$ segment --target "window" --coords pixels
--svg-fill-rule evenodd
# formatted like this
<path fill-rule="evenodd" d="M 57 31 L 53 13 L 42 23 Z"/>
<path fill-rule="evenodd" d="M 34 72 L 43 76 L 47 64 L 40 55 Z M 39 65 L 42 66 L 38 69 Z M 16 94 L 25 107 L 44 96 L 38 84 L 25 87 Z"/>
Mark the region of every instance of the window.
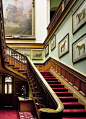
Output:
<path fill-rule="evenodd" d="M 9 76 L 8 75 L 5 79 L 5 94 L 12 94 L 12 78 Z"/>

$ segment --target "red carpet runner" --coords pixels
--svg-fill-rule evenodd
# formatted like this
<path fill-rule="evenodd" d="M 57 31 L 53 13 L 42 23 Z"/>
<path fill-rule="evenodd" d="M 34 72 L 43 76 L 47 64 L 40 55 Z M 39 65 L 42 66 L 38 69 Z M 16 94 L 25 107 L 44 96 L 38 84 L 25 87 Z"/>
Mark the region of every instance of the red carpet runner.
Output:
<path fill-rule="evenodd" d="M 64 106 L 63 114 L 63 118 L 61 119 L 86 119 L 86 110 L 84 109 L 84 105 L 83 105 L 80 103 L 78 103 L 78 99 L 74 97 L 73 98 L 73 94 L 67 91 L 69 90 L 63 87 L 65 86 L 61 84 L 62 83 L 57 80 L 59 79 L 57 79 L 49 72 L 41 72 L 41 73 L 45 79 L 49 84 L 54 91 L 60 99 L 62 102 Z"/>
<path fill-rule="evenodd" d="M 0 119 L 19 119 L 18 112 L 14 110 L 5 110 L 1 111 L 0 109 Z"/>

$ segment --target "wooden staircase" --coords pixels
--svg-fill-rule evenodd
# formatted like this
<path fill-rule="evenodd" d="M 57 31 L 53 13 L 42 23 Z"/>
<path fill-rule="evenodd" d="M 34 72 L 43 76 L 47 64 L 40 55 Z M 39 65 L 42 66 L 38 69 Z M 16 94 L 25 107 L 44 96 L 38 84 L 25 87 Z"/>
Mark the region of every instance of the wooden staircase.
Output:
<path fill-rule="evenodd" d="M 62 103 L 50 87 L 45 81 L 45 80 L 40 73 L 36 68 L 35 66 L 29 58 L 13 49 L 7 46 L 5 40 L 4 24 L 3 13 L 2 0 L 0 0 L 0 32 L 0 72 L 4 73 L 4 71 L 8 74 L 14 76 L 19 76 L 17 77 L 23 79 L 23 80 L 28 82 L 28 86 L 32 92 L 33 98 L 34 103 L 36 111 L 36 117 L 39 119 L 47 119 L 47 118 L 51 119 L 55 116 L 56 118 L 59 117 L 59 119 L 62 119 L 62 115 L 63 111 L 64 108 Z"/>

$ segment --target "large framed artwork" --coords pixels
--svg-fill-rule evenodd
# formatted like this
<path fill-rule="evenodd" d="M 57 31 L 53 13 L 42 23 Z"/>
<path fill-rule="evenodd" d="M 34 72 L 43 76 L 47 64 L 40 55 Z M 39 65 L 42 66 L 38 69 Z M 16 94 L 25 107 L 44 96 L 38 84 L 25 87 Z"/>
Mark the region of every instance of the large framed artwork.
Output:
<path fill-rule="evenodd" d="M 83 26 L 86 22 L 86 0 L 83 1 L 83 2 L 79 7 L 74 13 L 72 16 L 72 32 L 73 34 Z"/>
<path fill-rule="evenodd" d="M 34 9 L 34 8 L 32 4 L 32 0 L 24 0 L 26 1 L 22 0 L 3 0 L 3 7 L 4 19 L 5 33 L 5 37 L 14 38 L 25 38 L 32 37 L 34 36 L 33 31 L 34 27 L 33 29 L 34 24 L 33 24 L 35 20 L 34 19 L 34 13 L 35 13 L 33 9 Z M 33 20 L 32 18 L 33 16 Z"/>
<path fill-rule="evenodd" d="M 69 32 L 58 44 L 58 54 L 59 58 L 66 54 L 68 51 L 69 53 Z"/>
<path fill-rule="evenodd" d="M 32 59 L 41 59 L 39 60 L 43 59 L 43 50 L 32 50 Z"/>
<path fill-rule="evenodd" d="M 73 53 L 72 59 L 73 63 L 74 63 L 85 58 L 86 58 L 86 33 L 82 36 L 76 41 L 72 44 L 72 55 Z"/>
<path fill-rule="evenodd" d="M 51 40 L 51 52 L 56 46 L 56 37 L 55 34 Z"/>
<path fill-rule="evenodd" d="M 49 53 L 49 43 L 45 48 L 45 58 Z"/>

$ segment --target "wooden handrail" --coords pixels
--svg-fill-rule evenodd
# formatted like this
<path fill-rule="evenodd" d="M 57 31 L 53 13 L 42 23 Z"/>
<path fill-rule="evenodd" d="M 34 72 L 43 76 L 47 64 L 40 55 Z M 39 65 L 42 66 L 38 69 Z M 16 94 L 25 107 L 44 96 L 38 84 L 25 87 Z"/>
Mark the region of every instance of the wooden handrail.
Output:
<path fill-rule="evenodd" d="M 70 7 L 71 3 L 75 0 L 62 0 L 56 11 L 53 16 L 50 23 L 47 28 L 48 32 L 48 37 L 50 33 L 51 35 L 51 33 L 57 24 L 59 23 L 60 19 L 63 15 L 64 13 L 65 15 L 65 10 L 66 10 Z"/>
<path fill-rule="evenodd" d="M 73 85 L 71 86 L 80 92 L 80 94 L 81 94 L 86 97 L 86 87 L 85 89 L 86 85 L 86 74 L 81 72 L 78 70 L 77 70 L 74 68 L 66 64 L 61 61 L 60 61 L 57 59 L 53 57 L 49 57 L 46 61 L 45 63 L 41 64 L 35 64 L 35 65 L 38 69 L 40 71 L 51 71 L 51 69 L 55 71 L 57 75 L 58 75 L 66 81 L 70 83 L 70 85 Z"/>
<path fill-rule="evenodd" d="M 55 93 L 46 81 L 37 69 L 33 63 L 30 59 L 29 57 L 28 59 L 28 63 L 32 70 L 35 76 L 39 82 L 39 83 L 43 89 L 45 93 L 46 91 L 47 95 L 48 93 L 51 99 L 52 97 L 52 99 L 55 103 L 56 107 L 56 109 L 52 108 L 54 109 L 48 108 L 41 108 L 39 109 L 41 117 L 42 115 L 41 116 L 42 112 L 44 116 L 45 114 L 45 119 L 47 119 L 47 115 L 49 118 L 49 114 L 53 114 L 52 115 L 51 117 L 56 116 L 54 117 L 59 117 L 59 119 L 63 118 L 62 117 L 62 114 L 64 107 L 62 103 Z M 40 118 L 42 119 L 42 117 Z M 56 115 L 53 115 L 54 114 Z"/>
<path fill-rule="evenodd" d="M 31 82 L 32 84 L 31 85 L 33 90 L 34 86 L 32 86 L 37 84 L 40 89 L 40 90 L 37 91 L 39 92 L 33 92 L 33 96 L 35 93 L 35 96 L 40 93 L 44 93 L 45 98 L 45 100 L 43 96 L 42 100 L 43 98 L 43 104 L 40 105 L 46 107 L 44 108 L 39 107 L 39 111 L 38 115 L 39 119 L 43 119 L 45 114 L 45 119 L 47 119 L 47 114 L 49 118 L 50 115 L 50 118 L 51 119 L 51 117 L 56 116 L 54 117 L 59 117 L 59 119 L 63 118 L 62 117 L 62 114 L 64 107 L 62 103 L 59 98 L 58 98 L 54 92 L 50 87 L 48 83 L 47 83 L 43 77 L 39 72 L 34 65 L 31 60 L 24 55 L 7 46 L 5 40 L 4 26 L 3 13 L 2 0 L 0 0 L 1 19 L 1 23 L 0 38 L 1 45 L 0 47 L 1 51 L 1 55 L 2 59 L 3 68 L 7 69 L 6 65 L 5 65 L 7 60 L 9 60 L 10 66 L 13 62 L 13 65 L 20 64 L 18 65 L 21 70 L 22 64 L 25 67 L 27 75 L 27 78 L 29 83 Z M 32 76 L 35 80 L 35 82 L 32 82 Z M 47 102 L 47 99 L 51 101 L 51 104 Z M 21 61 L 24 60 L 26 61 Z M 12 70 L 13 72 L 13 69 Z M 41 91 L 42 89 L 42 92 Z M 36 103 L 35 104 L 36 106 Z"/>

